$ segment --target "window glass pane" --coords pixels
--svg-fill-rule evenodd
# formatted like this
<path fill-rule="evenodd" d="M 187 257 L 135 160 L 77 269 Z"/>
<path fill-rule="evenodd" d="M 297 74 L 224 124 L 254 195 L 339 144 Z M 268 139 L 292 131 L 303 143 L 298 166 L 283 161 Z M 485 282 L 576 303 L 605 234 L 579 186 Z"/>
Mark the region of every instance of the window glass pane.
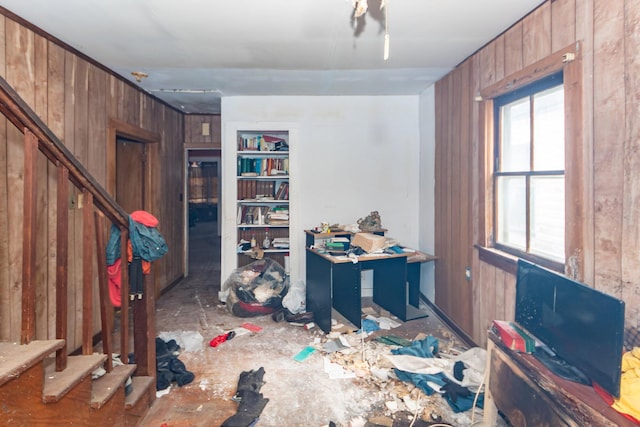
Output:
<path fill-rule="evenodd" d="M 529 97 L 524 98 L 505 105 L 501 109 L 501 147 L 500 170 L 504 172 L 523 171 L 530 171 L 530 108 Z"/>
<path fill-rule="evenodd" d="M 564 170 L 564 93 L 563 86 L 561 85 L 539 93 L 534 96 L 533 106 L 534 110 L 534 170 Z"/>
<path fill-rule="evenodd" d="M 521 250 L 526 250 L 526 184 L 525 177 L 517 176 L 519 177 L 499 177 L 497 181 L 498 200 L 497 207 L 498 214 L 497 229 L 497 241 L 502 244 L 514 247 Z"/>
<path fill-rule="evenodd" d="M 549 176 L 545 177 L 530 177 L 531 193 L 531 221 L 530 252 L 549 258 L 564 262 L 564 225 L 565 219 L 564 176 Z"/>

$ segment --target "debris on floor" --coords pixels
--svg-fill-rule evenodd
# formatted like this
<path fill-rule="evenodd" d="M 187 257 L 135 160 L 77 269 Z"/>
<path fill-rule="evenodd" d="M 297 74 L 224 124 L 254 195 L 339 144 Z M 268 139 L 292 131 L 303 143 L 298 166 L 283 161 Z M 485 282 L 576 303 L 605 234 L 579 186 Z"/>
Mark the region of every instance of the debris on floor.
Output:
<path fill-rule="evenodd" d="M 238 383 L 236 392 L 232 399 L 239 403 L 236 414 L 232 415 L 223 422 L 222 427 L 249 427 L 256 424 L 262 412 L 270 399 L 264 398 L 260 390 L 264 384 L 263 378 L 265 373 L 264 367 L 261 367 L 257 370 L 245 371 L 241 372 Z"/>

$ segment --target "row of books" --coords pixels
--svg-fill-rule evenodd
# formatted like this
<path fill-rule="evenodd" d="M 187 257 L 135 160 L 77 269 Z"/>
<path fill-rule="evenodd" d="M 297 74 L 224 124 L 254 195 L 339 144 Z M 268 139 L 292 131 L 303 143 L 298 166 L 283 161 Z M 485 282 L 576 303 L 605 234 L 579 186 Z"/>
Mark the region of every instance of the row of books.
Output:
<path fill-rule="evenodd" d="M 237 176 L 268 176 L 289 175 L 289 158 L 254 158 L 238 157 L 237 164 Z"/>
<path fill-rule="evenodd" d="M 288 150 L 288 144 L 283 138 L 271 135 L 258 135 L 248 136 L 240 135 L 238 138 L 238 151 L 283 151 Z"/>
<path fill-rule="evenodd" d="M 238 200 L 289 200 L 289 186 L 288 182 L 281 182 L 276 192 L 275 187 L 275 181 L 265 180 L 266 181 L 252 180 L 237 180 L 237 194 Z"/>

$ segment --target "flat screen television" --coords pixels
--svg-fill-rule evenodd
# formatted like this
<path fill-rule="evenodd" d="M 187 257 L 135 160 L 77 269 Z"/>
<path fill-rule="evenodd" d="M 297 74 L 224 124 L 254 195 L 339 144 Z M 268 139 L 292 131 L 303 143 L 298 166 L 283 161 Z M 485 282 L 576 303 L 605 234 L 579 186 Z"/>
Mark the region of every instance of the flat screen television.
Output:
<path fill-rule="evenodd" d="M 518 260 L 516 290 L 515 321 L 538 341 L 534 355 L 553 372 L 564 378 L 586 384 L 595 383 L 615 397 L 619 397 L 623 344 L 625 303 L 621 300 L 547 269 L 523 260 Z"/>

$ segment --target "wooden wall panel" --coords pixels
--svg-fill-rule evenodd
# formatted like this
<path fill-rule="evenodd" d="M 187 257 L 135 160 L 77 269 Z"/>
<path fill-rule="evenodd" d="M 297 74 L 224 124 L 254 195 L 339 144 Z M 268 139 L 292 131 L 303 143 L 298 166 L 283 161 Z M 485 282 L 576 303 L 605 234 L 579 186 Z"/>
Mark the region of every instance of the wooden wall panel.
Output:
<path fill-rule="evenodd" d="M 571 71 L 570 81 L 579 89 L 578 105 L 570 105 L 577 126 L 571 133 L 579 143 L 572 155 L 577 161 L 582 188 L 577 191 L 581 223 L 569 226 L 579 235 L 578 266 L 584 282 L 627 301 L 627 325 L 637 326 L 640 297 L 640 264 L 637 260 L 640 249 L 640 174 L 640 160 L 637 94 L 640 90 L 636 77 L 640 70 L 640 3 L 632 0 L 556 0 L 546 2 L 468 59 L 437 83 L 435 93 L 436 115 L 436 221 L 435 252 L 439 259 L 436 269 L 436 304 L 460 325 L 466 322 L 452 305 L 456 295 L 464 295 L 463 285 L 454 275 L 464 268 L 463 259 L 454 255 L 465 239 L 462 235 L 452 242 L 454 224 L 446 218 L 460 218 L 459 212 L 467 211 L 474 222 L 469 231 L 459 230 L 474 244 L 485 245 L 483 229 L 490 230 L 490 215 L 484 216 L 484 200 L 490 197 L 491 186 L 485 186 L 485 134 L 491 132 L 483 126 L 483 109 L 469 109 L 465 102 L 502 77 L 506 79 L 567 46 L 579 41 L 580 59 Z M 473 321 L 470 330 L 475 341 L 484 344 L 487 325 L 495 318 L 512 319 L 515 313 L 515 276 L 483 261 L 473 254 Z M 471 165 L 473 194 L 467 200 L 449 195 L 458 189 L 451 174 L 451 155 L 465 151 L 464 140 L 471 140 L 477 146 L 465 148 L 474 155 Z M 467 90 L 457 90 L 453 82 L 467 63 L 479 69 L 470 73 L 471 81 Z M 454 130 L 469 124 L 472 133 L 469 137 L 458 135 Z"/>
<path fill-rule="evenodd" d="M 108 189 L 107 172 L 115 167 L 107 140 L 109 121 L 115 119 L 160 135 L 152 167 L 152 187 L 156 192 L 149 196 L 159 220 L 166 228 L 162 230 L 173 254 L 181 253 L 184 249 L 182 232 L 184 220 L 180 202 L 184 132 L 183 115 L 96 64 L 61 45 L 48 35 L 38 34 L 5 16 L 0 16 L 0 74 L 21 96 L 89 171 L 95 180 Z M 22 248 L 23 136 L 2 117 L 0 121 L 0 137 L 3 141 L 0 159 L 0 263 L 0 329 L 0 340 L 17 340 L 20 336 L 20 303 Z M 39 243 L 37 253 L 38 313 L 37 338 L 54 337 L 55 283 L 56 174 L 55 166 L 46 164 L 43 156 L 39 161 L 37 211 Z M 82 210 L 77 208 L 78 189 L 72 188 L 69 209 L 69 262 L 68 327 L 71 351 L 81 343 L 81 331 L 75 323 L 82 310 Z M 170 256 L 158 261 L 154 273 L 159 290 L 178 280 L 184 272 L 183 256 Z M 98 330 L 98 311 L 94 310 L 94 327 Z M 94 304 L 98 301 L 95 293 Z"/>
<path fill-rule="evenodd" d="M 36 217 L 37 229 L 41 231 L 35 234 L 37 239 L 36 248 L 36 270 L 35 275 L 36 297 L 36 338 L 46 338 L 49 330 L 49 320 L 55 320 L 55 311 L 49 314 L 48 305 L 48 294 L 55 291 L 48 286 L 48 277 L 50 273 L 55 274 L 55 270 L 49 273 L 49 237 L 51 233 L 48 227 L 48 189 L 47 185 L 48 177 L 48 162 L 43 154 L 38 153 L 37 162 L 38 170 L 45 171 L 36 175 Z M 40 117 L 46 117 L 47 113 L 48 77 L 47 65 L 48 57 L 48 40 L 38 35 L 34 36 L 34 110 Z M 54 315 L 53 319 L 48 318 L 50 314 Z"/>
<path fill-rule="evenodd" d="M 187 145 L 204 145 L 219 149 L 221 148 L 221 115 L 211 115 L 191 114 L 185 116 L 184 127 L 185 125 L 184 142 Z M 203 135 L 203 124 L 209 125 L 209 135 Z"/>
<path fill-rule="evenodd" d="M 0 212 L 5 212 L 5 215 L 0 215 L 0 337 L 5 339 L 11 336 L 13 318 L 11 306 L 12 302 L 11 287 L 10 262 L 9 229 L 9 217 L 8 213 L 9 209 L 8 166 L 9 144 L 7 143 L 0 145 Z M 5 17 L 0 15 L 0 73 L 6 76 L 6 56 Z M 8 142 L 7 127 L 12 125 L 7 123 L 7 119 L 0 114 L 0 139 Z"/>
<path fill-rule="evenodd" d="M 637 258 L 640 253 L 640 106 L 638 95 L 640 91 L 640 82 L 636 76 L 640 76 L 640 8 L 632 8 L 628 7 L 624 24 L 626 29 L 624 38 L 625 64 L 626 74 L 635 78 L 625 78 L 625 115 L 624 126 L 625 130 L 624 149 L 623 205 L 622 262 L 621 266 L 622 282 L 622 297 L 626 302 L 627 318 L 631 320 L 631 326 L 640 327 L 638 323 L 640 318 L 640 287 L 637 283 L 640 276 L 640 263 Z"/>
<path fill-rule="evenodd" d="M 619 297 L 621 296 L 621 262 L 623 189 L 624 127 L 619 125 L 625 123 L 624 94 L 625 89 L 624 50 L 624 0 L 619 0 L 604 1 L 595 2 L 594 18 L 594 149 L 595 239 L 595 287 Z"/>

